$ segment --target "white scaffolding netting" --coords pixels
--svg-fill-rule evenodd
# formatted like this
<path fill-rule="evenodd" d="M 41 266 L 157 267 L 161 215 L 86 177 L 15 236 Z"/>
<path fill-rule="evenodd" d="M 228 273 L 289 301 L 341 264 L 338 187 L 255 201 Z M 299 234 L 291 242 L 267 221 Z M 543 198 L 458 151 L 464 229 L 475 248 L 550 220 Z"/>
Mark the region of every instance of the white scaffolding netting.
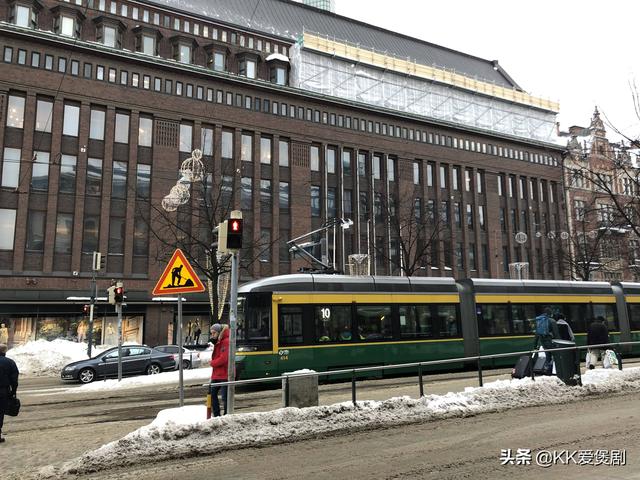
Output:
<path fill-rule="evenodd" d="M 292 86 L 322 94 L 440 120 L 529 139 L 552 142 L 555 137 L 555 113 L 529 107 L 486 95 L 478 94 L 455 87 L 354 62 L 334 56 L 320 54 L 297 45 L 291 49 Z"/>

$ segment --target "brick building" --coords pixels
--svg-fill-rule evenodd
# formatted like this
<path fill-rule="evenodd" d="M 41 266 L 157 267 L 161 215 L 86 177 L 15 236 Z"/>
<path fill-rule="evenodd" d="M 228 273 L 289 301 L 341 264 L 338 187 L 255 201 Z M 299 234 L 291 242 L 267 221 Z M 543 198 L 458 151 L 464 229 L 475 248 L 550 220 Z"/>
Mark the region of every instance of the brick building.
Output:
<path fill-rule="evenodd" d="M 605 126 L 596 107 L 588 128 L 573 126 L 559 135 L 568 137 L 564 167 L 565 191 L 568 217 L 566 238 L 562 242 L 565 255 L 564 266 L 575 279 L 613 281 L 618 280 L 637 281 L 640 273 L 640 243 L 630 226 L 635 217 L 635 197 L 637 193 L 637 163 L 631 150 L 623 144 L 610 142 L 607 137 Z"/>
<path fill-rule="evenodd" d="M 206 185 L 244 213 L 246 246 L 242 280 L 296 271 L 306 263 L 290 257 L 285 241 L 317 228 L 332 217 L 353 218 L 353 228 L 327 236 L 329 255 L 343 271 L 351 253 L 370 253 L 372 270 L 379 275 L 398 273 L 403 262 L 398 237 L 380 206 L 412 203 L 416 217 L 439 217 L 440 228 L 431 255 L 414 274 L 505 278 L 510 262 L 529 261 L 531 278 L 564 278 L 555 241 L 535 234 L 541 224 L 558 231 L 565 225 L 559 147 L 552 142 L 557 105 L 528 95 L 498 64 L 286 0 L 265 0 L 255 6 L 233 0 L 193 1 L 193 10 L 174 8 L 169 1 L 116 0 L 0 0 L 0 173 L 0 322 L 6 325 L 12 345 L 36 338 L 85 338 L 86 325 L 81 302 L 67 299 L 89 294 L 92 251 L 107 254 L 106 270 L 98 275 L 98 290 L 103 293 L 113 277 L 126 283 L 125 339 L 153 344 L 173 341 L 174 311 L 171 305 L 152 302 L 150 293 L 170 254 L 155 237 L 160 202 L 176 182 L 178 168 L 194 148 L 201 148 L 208 176 Z M 184 329 L 188 336 L 197 323 L 205 333 L 209 322 L 207 295 L 193 295 L 185 305 Z M 112 307 L 99 303 L 96 324 L 98 342 L 113 343 L 115 318 Z M 190 232 L 203 227 L 194 220 L 195 199 L 188 211 L 179 209 L 174 219 Z M 528 233 L 525 244 L 514 242 L 516 232 Z"/>

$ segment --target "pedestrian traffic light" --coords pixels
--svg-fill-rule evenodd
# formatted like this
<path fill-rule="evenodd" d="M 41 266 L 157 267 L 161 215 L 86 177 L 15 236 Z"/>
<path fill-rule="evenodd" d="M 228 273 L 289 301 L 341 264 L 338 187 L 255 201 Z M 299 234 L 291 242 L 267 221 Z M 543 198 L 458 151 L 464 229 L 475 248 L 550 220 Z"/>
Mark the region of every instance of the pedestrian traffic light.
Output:
<path fill-rule="evenodd" d="M 116 288 L 114 284 L 107 289 L 108 295 L 108 303 L 114 305 L 116 304 L 115 295 L 115 290 Z"/>
<path fill-rule="evenodd" d="M 83 307 L 83 313 L 84 315 L 88 315 L 90 311 L 90 306 L 85 304 Z"/>
<path fill-rule="evenodd" d="M 227 241 L 227 249 L 238 250 L 242 248 L 243 222 L 243 220 L 238 218 L 232 218 L 227 221 L 228 222 Z"/>
<path fill-rule="evenodd" d="M 124 292 L 125 294 L 123 283 L 121 282 L 117 282 L 115 288 L 115 293 L 114 295 L 116 304 L 121 303 L 123 303 L 124 299 Z"/>
<path fill-rule="evenodd" d="M 106 257 L 104 256 L 99 252 L 94 251 L 93 253 L 92 266 L 92 270 L 95 271 L 99 271 L 105 268 Z"/>

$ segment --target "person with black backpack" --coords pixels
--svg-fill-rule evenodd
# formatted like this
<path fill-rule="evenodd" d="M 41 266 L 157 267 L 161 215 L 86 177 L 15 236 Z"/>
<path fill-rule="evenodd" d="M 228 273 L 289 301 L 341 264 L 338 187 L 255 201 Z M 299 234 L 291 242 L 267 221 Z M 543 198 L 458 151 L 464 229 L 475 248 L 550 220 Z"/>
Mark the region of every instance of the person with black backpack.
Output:
<path fill-rule="evenodd" d="M 6 442 L 2 435 L 2 430 L 5 412 L 7 411 L 7 404 L 10 398 L 15 398 L 18 386 L 18 380 L 19 372 L 15 362 L 13 360 L 6 357 L 7 345 L 3 344 L 0 344 L 0 443 Z"/>

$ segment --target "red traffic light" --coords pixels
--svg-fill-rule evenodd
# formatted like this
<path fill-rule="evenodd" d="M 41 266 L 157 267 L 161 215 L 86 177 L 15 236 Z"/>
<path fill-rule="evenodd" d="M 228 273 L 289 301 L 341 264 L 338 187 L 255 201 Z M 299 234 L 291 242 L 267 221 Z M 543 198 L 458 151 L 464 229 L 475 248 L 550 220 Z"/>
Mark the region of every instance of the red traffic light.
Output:
<path fill-rule="evenodd" d="M 230 249 L 237 250 L 242 248 L 243 223 L 242 219 L 233 218 L 228 220 L 228 227 L 226 243 L 227 243 L 227 248 Z"/>

